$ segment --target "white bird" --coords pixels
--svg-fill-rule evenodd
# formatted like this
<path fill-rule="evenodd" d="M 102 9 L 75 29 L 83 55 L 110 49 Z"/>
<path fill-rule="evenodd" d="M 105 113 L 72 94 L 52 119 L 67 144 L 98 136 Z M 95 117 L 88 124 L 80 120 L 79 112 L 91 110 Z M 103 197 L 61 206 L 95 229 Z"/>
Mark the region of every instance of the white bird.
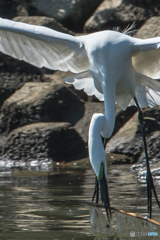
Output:
<path fill-rule="evenodd" d="M 105 115 L 94 115 L 91 122 L 89 134 L 89 150 L 90 160 L 97 177 L 99 178 L 100 169 L 104 169 L 103 175 L 107 178 L 105 158 L 105 154 L 102 143 L 100 139 L 101 134 L 105 138 L 109 138 L 112 134 L 115 123 L 115 101 L 123 109 L 135 103 L 139 111 L 139 118 L 141 123 L 146 155 L 147 169 L 147 178 L 148 208 L 151 216 L 151 195 L 153 190 L 159 206 L 159 204 L 155 190 L 151 173 L 149 167 L 145 138 L 142 123 L 142 115 L 139 107 L 150 106 L 160 105 L 160 84 L 156 79 L 160 78 L 160 37 L 142 40 L 143 39 L 134 38 L 125 34 L 114 31 L 103 31 L 83 36 L 74 37 L 68 34 L 61 33 L 44 27 L 15 22 L 10 20 L 0 19 L 0 51 L 15 58 L 25 61 L 37 67 L 45 67 L 51 69 L 65 71 L 69 70 L 76 74 L 65 79 L 66 82 L 74 85 L 76 89 L 83 89 L 89 95 L 95 95 L 99 100 L 104 100 L 105 108 Z M 110 205 L 105 202 L 106 208 Z M 101 162 L 105 165 L 101 168 Z"/>

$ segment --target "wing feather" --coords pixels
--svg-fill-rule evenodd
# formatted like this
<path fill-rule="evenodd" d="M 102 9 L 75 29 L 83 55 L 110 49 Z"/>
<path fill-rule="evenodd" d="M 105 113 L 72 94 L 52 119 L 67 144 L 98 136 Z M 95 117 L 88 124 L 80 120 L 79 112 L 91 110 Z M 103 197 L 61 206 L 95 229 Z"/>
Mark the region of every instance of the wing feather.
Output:
<path fill-rule="evenodd" d="M 70 70 L 72 72 L 76 73 L 84 71 L 88 69 L 89 64 L 88 59 L 84 45 L 79 39 L 75 37 L 68 34 L 58 32 L 48 28 L 44 27 L 31 25 L 27 24 L 4 19 L 0 18 L 0 51 L 4 53 L 20 60 L 23 60 L 34 65 L 38 67 L 45 67 L 56 70 L 66 71 Z"/>
<path fill-rule="evenodd" d="M 132 57 L 132 63 L 136 71 L 151 78 L 156 79 L 160 78 L 160 37 L 155 37 L 157 38 L 143 39 L 136 39 L 135 37 L 135 43 L 133 49 L 134 49 Z"/>
<path fill-rule="evenodd" d="M 160 105 L 160 82 L 157 80 L 153 79 L 141 74 L 137 73 L 136 74 L 136 83 L 137 85 L 135 90 L 136 96 L 137 99 L 140 105 L 140 107 L 144 107 L 146 106 L 153 107 L 157 105 Z M 130 104 L 130 105 L 133 104 L 133 100 Z"/>
<path fill-rule="evenodd" d="M 69 84 L 73 84 L 74 86 L 77 90 L 82 90 L 83 88 L 85 92 L 90 96 L 95 95 L 100 101 L 104 101 L 104 98 L 103 93 L 100 92 L 99 89 L 97 89 L 93 79 L 89 72 L 90 71 L 86 71 L 76 74 L 73 75 L 66 78 L 65 77 L 65 82 Z"/>

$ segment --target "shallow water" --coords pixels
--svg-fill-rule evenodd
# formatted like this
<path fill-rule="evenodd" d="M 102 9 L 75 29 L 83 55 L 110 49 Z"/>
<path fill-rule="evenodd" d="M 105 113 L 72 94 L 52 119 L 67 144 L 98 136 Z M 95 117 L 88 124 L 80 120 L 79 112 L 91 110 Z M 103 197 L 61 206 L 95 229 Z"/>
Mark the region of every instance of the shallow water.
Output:
<path fill-rule="evenodd" d="M 80 200 L 86 200 L 91 201 L 91 197 L 93 193 L 94 187 L 95 176 L 88 162 L 88 161 L 79 165 L 75 164 L 65 164 L 53 166 L 53 170 L 46 172 L 13 171 L 13 173 L 1 172 L 0 183 L 0 239 L 13 239 L 48 240 L 52 239 L 79 240 L 85 240 L 95 239 L 95 235 L 90 222 L 89 207 L 78 202 Z M 135 174 L 130 171 L 130 165 L 111 165 L 108 173 L 109 179 L 108 183 L 111 203 L 111 206 L 127 211 L 140 213 L 146 215 L 147 210 L 146 189 L 145 184 L 140 184 L 135 177 Z M 159 219 L 160 211 L 157 207 L 154 200 L 153 209 L 153 219 Z M 160 186 L 156 186 L 158 195 L 160 196 Z M 108 240 L 113 240 L 111 236 Z"/>

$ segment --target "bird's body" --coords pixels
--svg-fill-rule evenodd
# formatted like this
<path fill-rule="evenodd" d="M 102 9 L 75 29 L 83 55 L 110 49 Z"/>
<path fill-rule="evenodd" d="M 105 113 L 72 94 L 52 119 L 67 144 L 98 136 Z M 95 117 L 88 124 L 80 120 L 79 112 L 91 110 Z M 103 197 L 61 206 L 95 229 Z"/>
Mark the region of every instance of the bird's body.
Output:
<path fill-rule="evenodd" d="M 125 34 L 114 31 L 104 31 L 82 36 L 75 37 L 68 34 L 62 33 L 43 27 L 25 24 L 3 19 L 0 19 L 0 51 L 15 58 L 25 61 L 37 67 L 45 67 L 51 69 L 65 71 L 69 70 L 75 74 L 65 79 L 66 82 L 74 85 L 76 89 L 83 89 L 89 95 L 94 95 L 100 100 L 104 100 L 105 108 L 105 115 L 101 114 L 95 114 L 92 118 L 89 133 L 89 153 L 92 166 L 98 178 L 102 176 L 102 171 L 107 179 L 107 173 L 105 155 L 101 139 L 101 135 L 105 138 L 109 138 L 113 133 L 115 121 L 115 103 L 116 101 L 123 110 L 130 104 L 131 106 L 135 102 L 138 108 L 146 106 L 154 107 L 156 104 L 160 105 L 160 84 L 156 79 L 160 79 L 160 37 L 143 40 L 131 37 Z"/>

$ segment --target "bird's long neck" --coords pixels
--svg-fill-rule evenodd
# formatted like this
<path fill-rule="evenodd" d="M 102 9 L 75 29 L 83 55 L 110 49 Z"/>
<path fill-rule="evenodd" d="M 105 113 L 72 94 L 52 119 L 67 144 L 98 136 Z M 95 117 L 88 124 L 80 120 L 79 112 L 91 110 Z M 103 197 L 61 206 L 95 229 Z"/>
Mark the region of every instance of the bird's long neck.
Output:
<path fill-rule="evenodd" d="M 100 162 L 102 162 L 106 165 L 106 157 L 104 148 L 102 143 L 101 136 L 108 138 L 110 137 L 113 131 L 115 122 L 115 86 L 111 84 L 107 86 L 106 84 L 102 85 L 104 96 L 105 111 L 105 115 L 103 114 L 97 113 L 93 115 L 91 121 L 89 131 L 89 155 L 91 164 L 98 178 L 99 174 L 99 170 Z M 105 173 L 106 171 L 106 166 L 105 168 Z"/>
<path fill-rule="evenodd" d="M 106 163 L 105 151 L 102 143 L 101 134 L 103 133 L 103 129 L 105 129 L 105 126 L 107 122 L 104 114 L 96 113 L 92 116 L 92 117 L 89 130 L 89 139 L 88 143 L 89 147 L 89 155 L 91 164 L 98 178 L 99 172 L 99 166 L 100 162 L 98 161 L 104 161 L 102 162 Z"/>
<path fill-rule="evenodd" d="M 104 96 L 105 114 L 106 121 L 103 129 L 102 130 L 102 136 L 105 138 L 107 138 L 111 137 L 112 134 L 114 129 L 115 123 L 115 113 L 116 109 L 115 104 L 115 85 L 113 83 L 107 84 L 105 81 L 105 84 L 102 84 L 103 92 Z"/>

